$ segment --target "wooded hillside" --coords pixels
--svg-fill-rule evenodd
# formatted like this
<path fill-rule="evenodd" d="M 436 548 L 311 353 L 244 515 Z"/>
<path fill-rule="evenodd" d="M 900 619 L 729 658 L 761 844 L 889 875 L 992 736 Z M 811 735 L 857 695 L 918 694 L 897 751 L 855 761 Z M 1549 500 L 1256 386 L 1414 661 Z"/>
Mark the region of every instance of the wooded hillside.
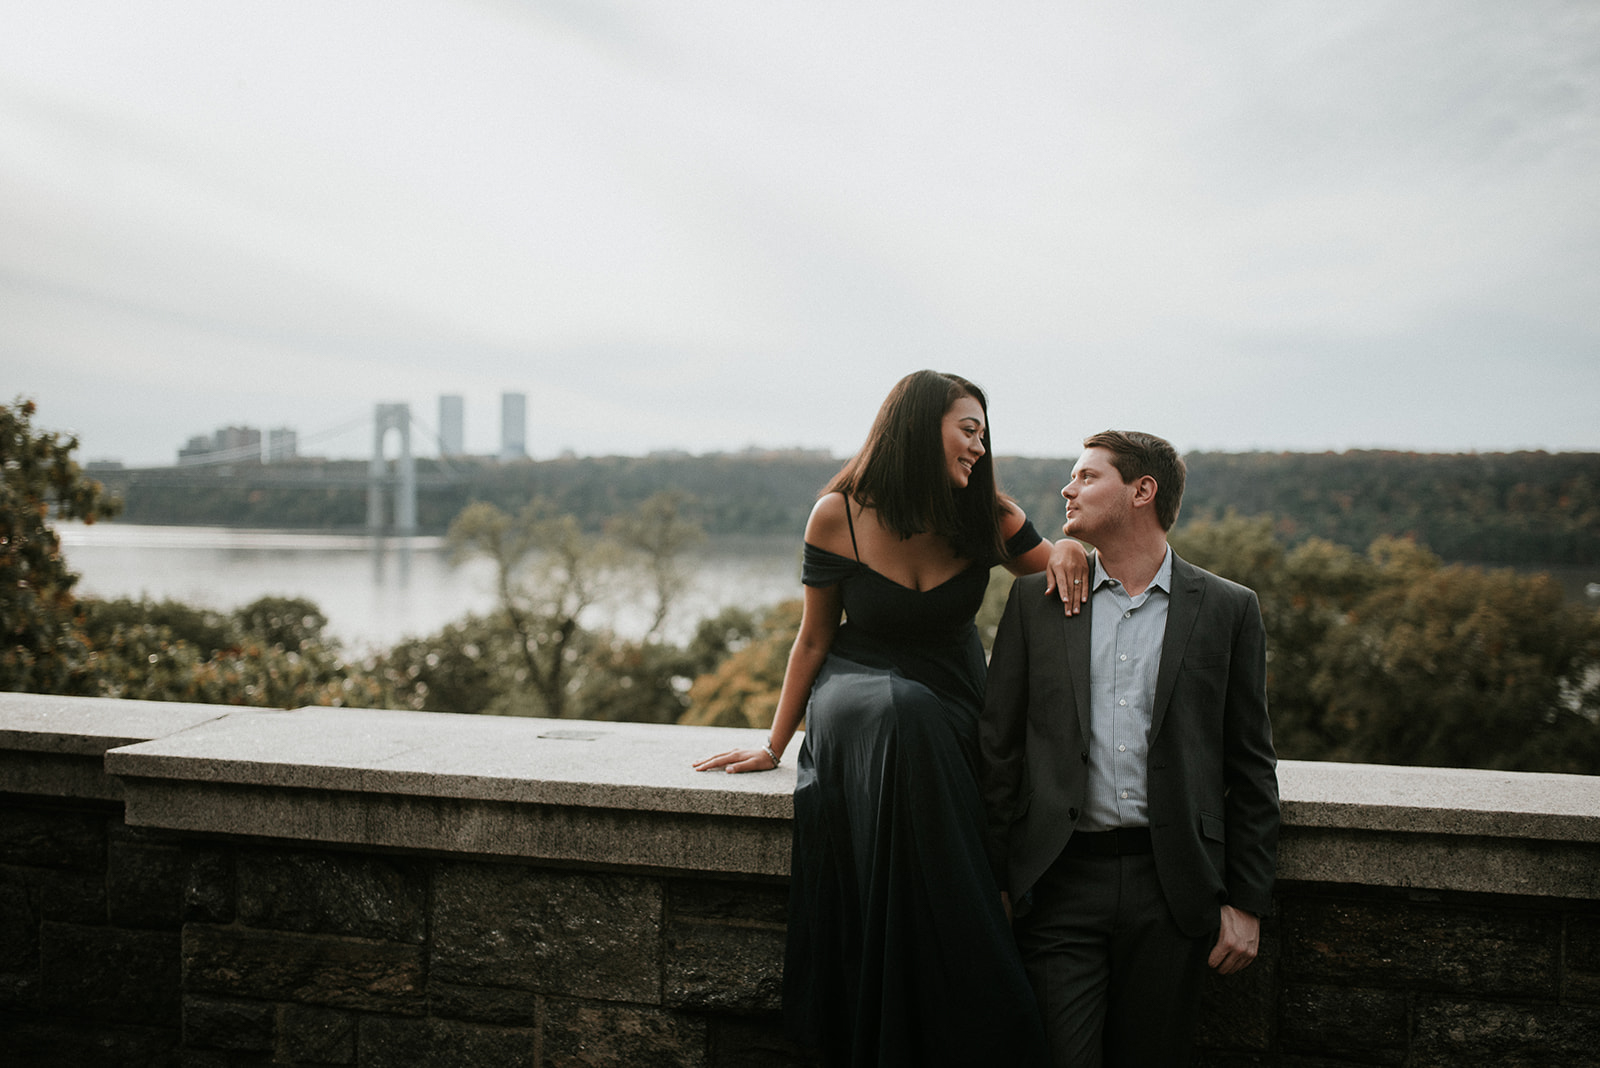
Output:
<path fill-rule="evenodd" d="M 1279 534 L 1292 544 L 1313 535 L 1362 550 L 1380 535 L 1411 536 L 1446 559 L 1489 563 L 1561 565 L 1600 563 L 1600 453 L 1539 453 L 1448 454 L 1354 451 L 1342 453 L 1192 453 L 1181 523 L 1228 514 L 1274 516 Z M 418 516 L 423 532 L 441 533 L 468 503 L 482 499 L 512 512 L 536 494 L 593 528 L 663 489 L 678 488 L 694 498 L 694 515 L 710 534 L 786 534 L 801 531 L 815 495 L 840 462 L 814 453 L 772 452 L 698 456 L 592 457 L 506 464 L 471 460 L 454 462 L 455 482 L 422 486 Z M 123 522 L 359 530 L 366 520 L 365 462 L 301 462 L 210 473 L 199 482 L 181 469 L 95 472 L 125 503 Z M 1055 535 L 1062 506 L 1057 492 L 1070 471 L 1072 459 L 1000 458 L 1000 478 L 1047 536 Z M 417 464 L 424 483 L 441 475 L 437 465 L 425 459 Z"/>

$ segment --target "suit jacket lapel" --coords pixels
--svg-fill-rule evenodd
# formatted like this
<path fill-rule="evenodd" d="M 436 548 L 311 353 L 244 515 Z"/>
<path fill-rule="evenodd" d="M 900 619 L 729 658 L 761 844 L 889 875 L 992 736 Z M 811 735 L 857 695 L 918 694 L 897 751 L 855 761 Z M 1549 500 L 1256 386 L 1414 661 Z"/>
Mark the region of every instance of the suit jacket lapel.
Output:
<path fill-rule="evenodd" d="M 1199 570 L 1173 553 L 1172 588 L 1169 594 L 1168 616 L 1164 636 L 1155 694 L 1150 737 L 1152 742 L 1159 733 L 1174 689 L 1177 676 L 1204 597 L 1204 580 Z"/>
<path fill-rule="evenodd" d="M 1091 716 L 1089 675 L 1091 664 L 1091 632 L 1092 602 L 1083 606 L 1077 615 L 1067 616 L 1056 601 L 1051 603 L 1061 622 L 1065 665 L 1070 685 L 1081 737 L 1086 743 L 1091 736 Z M 1088 553 L 1088 579 L 1091 583 L 1096 570 L 1097 554 L 1091 549 Z"/>
<path fill-rule="evenodd" d="M 1064 642 L 1065 662 L 1080 730 L 1080 736 L 1087 742 L 1091 735 L 1091 718 L 1089 674 L 1091 665 L 1091 609 L 1087 604 L 1076 616 L 1060 615 Z M 1062 612 L 1058 604 L 1053 604 L 1053 611 Z"/>

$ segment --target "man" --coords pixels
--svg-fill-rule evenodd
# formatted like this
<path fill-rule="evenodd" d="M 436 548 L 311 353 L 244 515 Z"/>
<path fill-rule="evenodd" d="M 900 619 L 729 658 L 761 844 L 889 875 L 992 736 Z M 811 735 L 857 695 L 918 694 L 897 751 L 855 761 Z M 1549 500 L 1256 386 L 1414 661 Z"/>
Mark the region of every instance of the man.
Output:
<path fill-rule="evenodd" d="M 1166 540 L 1180 506 L 1186 468 L 1170 442 L 1145 433 L 1109 431 L 1089 437 L 1067 487 L 1065 532 L 1096 548 L 1089 612 L 1065 617 L 1039 575 L 1016 580 L 995 641 L 981 730 L 983 788 L 991 836 L 991 859 L 1008 907 L 1016 901 L 1016 936 L 1049 1034 L 1055 1065 L 1185 1066 L 1205 968 L 1229 975 L 1249 965 L 1259 949 L 1259 918 L 1270 909 L 1279 815 L 1275 761 L 1265 697 L 1265 635 L 1254 592 L 1188 564 L 1171 552 Z"/>

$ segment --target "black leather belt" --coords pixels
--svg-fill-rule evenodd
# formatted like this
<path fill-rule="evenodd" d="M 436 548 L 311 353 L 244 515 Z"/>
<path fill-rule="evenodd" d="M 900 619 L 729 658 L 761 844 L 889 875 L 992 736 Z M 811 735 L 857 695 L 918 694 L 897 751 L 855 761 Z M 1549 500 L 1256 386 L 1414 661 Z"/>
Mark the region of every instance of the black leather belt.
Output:
<path fill-rule="evenodd" d="M 1149 827 L 1129 827 L 1097 832 L 1079 831 L 1072 834 L 1063 850 L 1064 854 L 1077 855 L 1112 856 L 1150 853 L 1152 849 Z"/>

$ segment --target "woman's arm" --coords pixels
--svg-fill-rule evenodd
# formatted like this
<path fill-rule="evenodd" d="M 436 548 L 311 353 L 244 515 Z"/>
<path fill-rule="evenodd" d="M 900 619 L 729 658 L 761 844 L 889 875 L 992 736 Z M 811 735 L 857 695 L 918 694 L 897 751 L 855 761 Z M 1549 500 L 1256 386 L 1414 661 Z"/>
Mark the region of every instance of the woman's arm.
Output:
<path fill-rule="evenodd" d="M 698 762 L 693 766 L 700 771 L 722 768 L 729 772 L 773 770 L 797 731 L 806 709 L 811 689 L 829 651 L 843 614 L 842 592 L 838 585 L 824 587 L 805 586 L 801 624 L 788 659 L 778 703 L 767 743 L 771 753 L 762 748 L 729 750 Z M 843 498 L 830 497 L 818 502 L 807 525 L 806 541 L 827 549 L 837 540 L 831 528 L 835 520 L 844 527 Z"/>
<path fill-rule="evenodd" d="M 1059 591 L 1067 615 L 1075 615 L 1088 600 L 1091 573 L 1086 552 L 1074 539 L 1065 538 L 1053 544 L 1045 540 L 1024 554 L 1002 562 L 1008 571 L 1018 576 L 1047 571 L 1046 593 Z M 1007 513 L 1002 520 L 1002 533 L 1007 539 L 1021 529 L 1025 516 L 1015 504 L 1009 504 Z"/>
<path fill-rule="evenodd" d="M 839 586 L 806 587 L 801 625 L 788 659 L 779 700 L 768 739 L 771 755 L 763 748 L 729 750 L 697 762 L 693 767 L 701 771 L 723 768 L 729 772 L 762 771 L 775 769 L 774 757 L 781 758 L 797 730 L 805 712 L 811 689 L 827 655 L 841 618 L 842 600 Z"/>

